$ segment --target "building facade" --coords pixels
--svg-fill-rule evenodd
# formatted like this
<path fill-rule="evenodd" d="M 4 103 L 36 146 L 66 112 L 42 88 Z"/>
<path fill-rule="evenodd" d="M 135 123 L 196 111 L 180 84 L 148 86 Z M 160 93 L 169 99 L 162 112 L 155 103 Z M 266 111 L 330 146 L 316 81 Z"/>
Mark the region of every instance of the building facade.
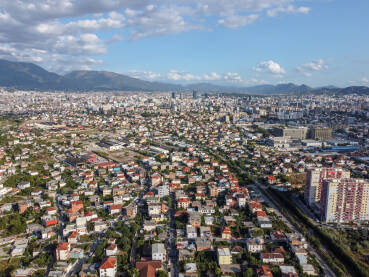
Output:
<path fill-rule="evenodd" d="M 367 180 L 359 179 L 346 178 L 344 179 L 327 179 L 323 181 L 321 204 L 321 213 L 322 221 L 326 222 L 339 223 L 361 222 L 369 220 L 369 183 Z"/>
<path fill-rule="evenodd" d="M 316 140 L 328 140 L 332 139 L 332 128 L 319 127 L 315 127 L 311 129 L 310 130 L 309 134 L 310 133 L 309 137 Z"/>
<path fill-rule="evenodd" d="M 286 127 L 282 128 L 275 128 L 274 130 L 274 134 L 279 137 L 289 137 L 292 139 L 304 139 L 307 137 L 307 133 L 308 131 L 307 127 L 292 128 L 290 127 Z"/>
<path fill-rule="evenodd" d="M 324 179 L 335 178 L 339 179 L 342 178 L 350 178 L 350 172 L 346 170 L 338 168 L 316 168 L 312 169 L 308 169 L 307 174 L 306 183 L 304 195 L 305 200 L 310 206 L 317 205 L 319 208 L 321 196 L 322 184 Z"/>

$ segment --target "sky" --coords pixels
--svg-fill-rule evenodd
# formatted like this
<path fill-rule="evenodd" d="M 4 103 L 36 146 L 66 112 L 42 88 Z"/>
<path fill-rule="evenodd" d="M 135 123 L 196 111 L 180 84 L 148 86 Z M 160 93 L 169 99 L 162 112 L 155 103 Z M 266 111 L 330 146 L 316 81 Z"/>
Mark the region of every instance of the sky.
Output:
<path fill-rule="evenodd" d="M 340 86 L 369 85 L 369 0 L 363 0 L 157 0 L 153 1 L 145 0 L 0 0 L 0 58 L 17 61 L 33 62 L 51 71 L 62 74 L 75 70 L 103 70 L 116 72 L 146 80 L 187 84 L 203 82 L 226 85 L 249 86 L 292 82 L 316 87 L 328 85 Z"/>

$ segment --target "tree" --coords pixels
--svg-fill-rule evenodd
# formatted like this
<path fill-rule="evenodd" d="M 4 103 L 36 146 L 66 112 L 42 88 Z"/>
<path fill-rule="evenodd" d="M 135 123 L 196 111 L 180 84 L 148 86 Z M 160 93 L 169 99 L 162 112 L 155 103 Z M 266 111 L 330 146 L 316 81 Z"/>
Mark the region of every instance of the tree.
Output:
<path fill-rule="evenodd" d="M 130 275 L 129 276 L 135 277 L 139 277 L 140 273 L 138 269 L 134 268 L 130 270 Z"/>
<path fill-rule="evenodd" d="M 158 270 L 156 274 L 156 277 L 168 277 L 168 273 L 162 270 Z"/>
<path fill-rule="evenodd" d="M 252 277 L 253 276 L 253 272 L 252 268 L 246 268 L 248 269 L 243 272 L 243 277 Z"/>

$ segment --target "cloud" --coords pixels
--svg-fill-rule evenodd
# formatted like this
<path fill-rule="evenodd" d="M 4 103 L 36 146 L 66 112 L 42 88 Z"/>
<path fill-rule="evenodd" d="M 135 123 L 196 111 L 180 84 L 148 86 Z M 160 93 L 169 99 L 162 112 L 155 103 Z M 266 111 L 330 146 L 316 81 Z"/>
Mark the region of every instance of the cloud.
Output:
<path fill-rule="evenodd" d="M 312 75 L 312 73 L 318 71 L 320 71 L 328 69 L 328 67 L 323 59 L 319 59 L 311 62 L 297 67 L 296 70 L 301 73 L 307 77 L 313 76 Z"/>
<path fill-rule="evenodd" d="M 260 72 L 269 73 L 276 77 L 280 77 L 284 75 L 286 73 L 284 69 L 277 63 L 271 60 L 267 61 L 262 61 L 258 63 L 256 67 L 254 67 L 254 69 L 256 72 Z"/>
<path fill-rule="evenodd" d="M 138 10 L 126 9 L 125 14 L 127 18 L 126 23 L 127 27 L 133 28 L 130 38 L 134 40 L 155 36 L 166 35 L 176 33 L 184 32 L 197 29 L 201 29 L 200 26 L 186 21 L 184 17 L 184 11 L 177 7 L 166 6 L 149 5 L 145 9 L 137 11 Z M 186 11 L 188 14 L 189 10 Z"/>
<path fill-rule="evenodd" d="M 243 81 L 240 75 L 237 73 L 236 73 L 229 72 L 224 74 L 223 79 L 226 81 L 237 82 L 241 82 Z"/>
<path fill-rule="evenodd" d="M 292 5 L 298 0 L 153 0 L 94 0 L 92 5 L 90 0 L 2 0 L 0 6 L 0 57 L 37 62 L 44 66 L 48 66 L 54 55 L 63 58 L 58 60 L 76 59 L 87 62 L 87 58 L 106 54 L 108 45 L 124 39 L 135 40 L 158 36 L 163 36 L 197 30 L 207 30 L 214 29 L 213 21 L 224 27 L 233 29 L 244 27 L 256 21 L 267 14 L 272 16 L 284 12 L 295 14 L 300 13 L 308 13 L 309 7 L 296 7 Z M 202 80 L 207 78 L 211 80 L 218 77 L 208 74 L 209 76 L 200 76 Z M 193 75 L 184 78 L 197 78 Z M 75 66 L 83 66 L 78 62 Z M 86 67 L 94 66 L 86 63 Z M 38 50 L 37 54 L 32 49 Z M 172 77 L 177 77 L 174 72 Z"/>
<path fill-rule="evenodd" d="M 104 62 L 100 59 L 95 59 L 87 57 L 82 57 L 71 59 L 68 58 L 63 55 L 54 54 L 49 61 L 49 64 L 45 66 L 48 70 L 62 73 L 66 73 L 70 72 L 74 70 L 91 70 L 95 67 L 100 65 Z"/>
<path fill-rule="evenodd" d="M 363 83 L 369 84 L 367 83 L 369 83 L 369 79 L 365 77 L 363 77 L 363 79 L 362 77 L 360 81 Z"/>
<path fill-rule="evenodd" d="M 236 82 L 243 82 L 241 76 L 237 73 L 228 72 L 222 75 L 214 72 L 207 74 L 198 75 L 185 72 L 183 72 L 175 70 L 170 70 L 167 75 L 167 79 L 169 80 L 176 81 L 215 81 Z"/>
<path fill-rule="evenodd" d="M 225 26 L 226 27 L 235 29 L 236 28 L 242 27 L 252 23 L 260 16 L 256 14 L 247 15 L 247 16 L 233 15 L 229 16 L 224 19 L 222 19 L 218 20 L 218 23 Z"/>
<path fill-rule="evenodd" d="M 249 84 L 257 85 L 266 84 L 270 84 L 270 82 L 265 80 L 254 78 L 252 78 L 246 82 Z"/>
<path fill-rule="evenodd" d="M 150 79 L 148 80 L 161 79 L 162 77 L 162 75 L 158 73 L 155 73 L 151 71 L 143 71 L 131 70 L 127 73 L 131 76 L 135 78 L 142 79 Z"/>
<path fill-rule="evenodd" d="M 296 7 L 292 5 L 290 5 L 283 7 L 283 6 L 268 10 L 267 11 L 267 15 L 271 17 L 277 16 L 279 13 L 296 14 L 300 13 L 304 14 L 308 14 L 309 13 L 311 9 L 308 7 L 303 6 L 297 7 Z"/>
<path fill-rule="evenodd" d="M 156 73 L 151 71 L 147 71 L 131 70 L 127 72 L 128 75 L 137 78 L 149 80 L 174 81 L 178 82 L 182 81 L 183 82 L 202 81 L 206 82 L 210 81 L 221 82 L 228 82 L 239 83 L 244 82 L 242 78 L 238 73 L 230 72 L 225 73 L 221 74 L 215 72 L 199 74 L 195 74 L 187 72 L 171 69 L 165 74 Z"/>
<path fill-rule="evenodd" d="M 350 85 L 351 86 L 369 86 L 369 78 L 367 77 L 363 77 L 358 80 L 352 80 L 348 82 Z"/>

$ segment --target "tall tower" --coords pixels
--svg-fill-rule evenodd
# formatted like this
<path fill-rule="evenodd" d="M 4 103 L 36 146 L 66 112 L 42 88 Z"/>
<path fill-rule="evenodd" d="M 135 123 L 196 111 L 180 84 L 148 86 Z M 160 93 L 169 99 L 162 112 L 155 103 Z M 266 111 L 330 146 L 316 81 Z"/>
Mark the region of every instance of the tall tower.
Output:
<path fill-rule="evenodd" d="M 329 179 L 334 178 L 338 179 L 345 178 L 350 178 L 350 171 L 345 170 L 340 168 L 315 168 L 313 169 L 309 169 L 307 173 L 306 183 L 304 195 L 305 200 L 310 206 L 315 205 L 319 206 L 319 204 L 321 197 L 322 184 L 324 179 Z"/>
<path fill-rule="evenodd" d="M 345 223 L 365 221 L 369 221 L 369 182 L 362 179 L 357 179 L 346 178 L 342 179 L 327 179 L 323 181 L 321 203 L 321 208 L 320 206 L 322 221 L 326 222 Z"/>
<path fill-rule="evenodd" d="M 193 99 L 197 99 L 198 95 L 197 91 L 195 90 L 194 89 L 192 93 Z"/>
<path fill-rule="evenodd" d="M 171 94 L 172 99 L 176 99 L 176 94 L 177 93 L 173 92 Z"/>

